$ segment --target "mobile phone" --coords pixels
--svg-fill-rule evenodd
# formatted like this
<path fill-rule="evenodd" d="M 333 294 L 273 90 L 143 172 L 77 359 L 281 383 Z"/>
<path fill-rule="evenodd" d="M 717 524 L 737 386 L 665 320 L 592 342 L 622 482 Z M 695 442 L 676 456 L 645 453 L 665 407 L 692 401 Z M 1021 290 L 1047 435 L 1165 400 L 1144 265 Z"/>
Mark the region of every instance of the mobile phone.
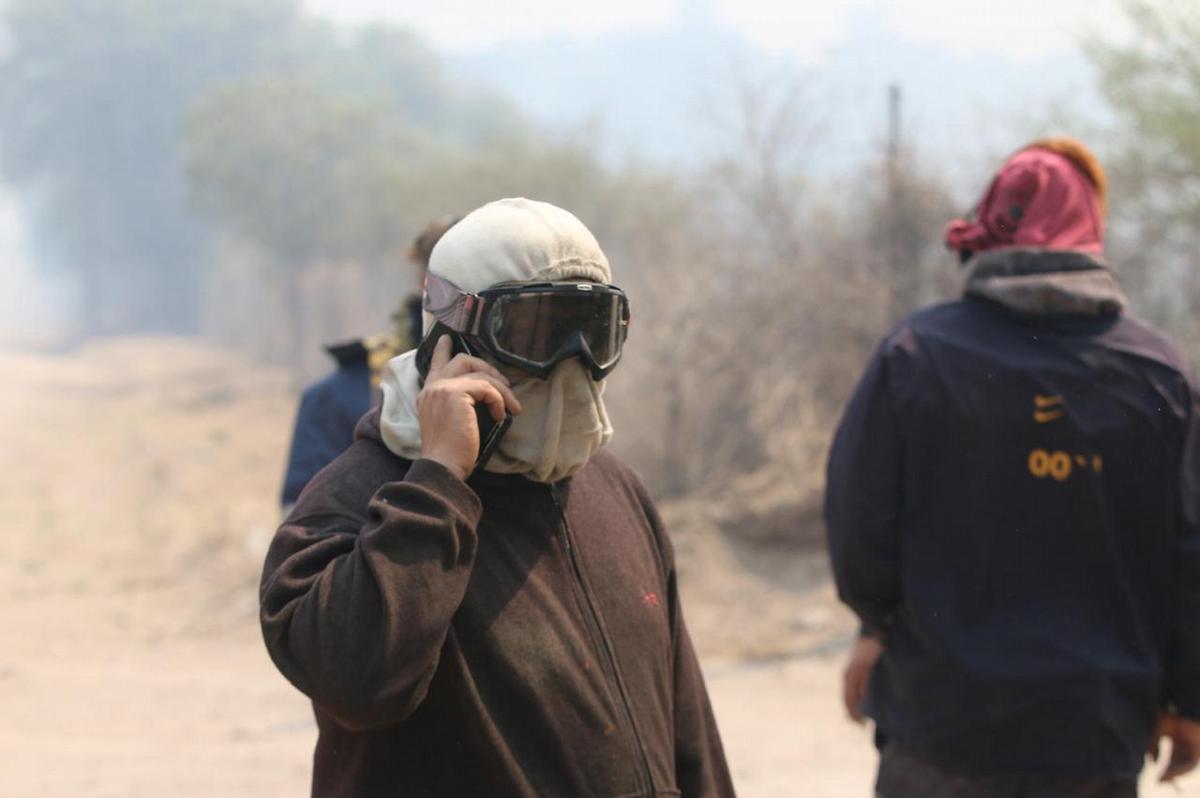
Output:
<path fill-rule="evenodd" d="M 511 425 L 513 416 L 506 409 L 504 419 L 498 422 L 493 419 L 487 405 L 477 401 L 474 406 L 480 440 L 479 451 L 474 466 L 475 471 L 484 467 L 498 446 L 500 441 Z M 444 335 L 450 335 L 452 342 L 452 356 L 461 352 L 474 356 L 479 356 L 461 333 L 445 328 L 440 330 L 435 327 L 422 341 L 417 351 L 416 362 L 422 387 L 429 369 L 433 350 L 438 340 Z"/>

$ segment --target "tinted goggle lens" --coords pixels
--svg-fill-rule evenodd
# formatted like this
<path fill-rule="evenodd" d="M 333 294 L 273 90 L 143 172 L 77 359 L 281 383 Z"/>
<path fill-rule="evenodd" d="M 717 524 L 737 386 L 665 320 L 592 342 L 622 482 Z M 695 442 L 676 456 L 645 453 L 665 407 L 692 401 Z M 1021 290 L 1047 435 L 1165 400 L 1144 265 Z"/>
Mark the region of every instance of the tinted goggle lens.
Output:
<path fill-rule="evenodd" d="M 488 325 L 493 345 L 504 354 L 536 364 L 548 364 L 563 357 L 578 353 L 580 340 L 584 344 L 596 367 L 603 369 L 613 365 L 620 357 L 629 316 L 625 295 L 609 291 L 581 291 L 576 292 L 518 293 L 495 297 Z"/>

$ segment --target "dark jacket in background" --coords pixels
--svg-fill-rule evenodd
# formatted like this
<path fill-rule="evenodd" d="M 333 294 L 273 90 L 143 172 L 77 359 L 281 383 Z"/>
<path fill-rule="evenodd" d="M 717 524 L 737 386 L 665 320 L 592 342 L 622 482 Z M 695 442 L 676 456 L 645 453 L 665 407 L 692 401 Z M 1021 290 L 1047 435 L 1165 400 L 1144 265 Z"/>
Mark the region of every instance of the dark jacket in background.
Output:
<path fill-rule="evenodd" d="M 410 463 L 391 454 L 379 439 L 377 413 L 364 420 L 352 447 L 312 481 L 272 543 L 264 570 L 261 594 L 263 631 L 271 657 L 290 682 L 312 698 L 320 731 L 314 760 L 314 796 L 730 796 L 733 791 L 702 677 L 681 615 L 671 544 L 649 499 L 634 475 L 601 451 L 574 478 L 552 487 L 514 476 L 478 474 L 465 483 L 431 460 Z"/>
<path fill-rule="evenodd" d="M 336 363 L 336 371 L 308 387 L 303 393 L 295 421 L 280 503 L 286 508 L 291 506 L 311 478 L 352 444 L 356 424 L 376 400 L 380 371 L 389 358 L 418 346 L 422 332 L 422 295 L 416 294 L 406 298 L 393 318 L 398 325 L 391 335 L 378 335 L 325 347 Z"/>
<path fill-rule="evenodd" d="M 873 675 L 867 708 L 892 742 L 947 771 L 972 774 L 1015 772 L 1087 777 L 1136 775 L 1159 710 L 1169 706 L 1200 720 L 1200 457 L 1196 391 L 1189 382 L 1183 360 L 1165 337 L 1120 312 L 1125 302 L 1108 271 L 1088 256 L 1068 252 L 1008 250 L 980 255 L 970 262 L 965 299 L 920 311 L 900 324 L 881 346 L 847 407 L 830 455 L 826 507 L 830 550 L 840 595 L 865 623 L 886 633 L 885 651 Z"/>
<path fill-rule="evenodd" d="M 315 474 L 331 462 L 352 444 L 356 423 L 370 408 L 372 400 L 371 373 L 368 361 L 369 350 L 360 340 L 326 348 L 337 364 L 336 370 L 307 388 L 302 395 L 294 426 L 281 495 L 281 504 L 286 507 L 294 504 L 305 486 Z"/>

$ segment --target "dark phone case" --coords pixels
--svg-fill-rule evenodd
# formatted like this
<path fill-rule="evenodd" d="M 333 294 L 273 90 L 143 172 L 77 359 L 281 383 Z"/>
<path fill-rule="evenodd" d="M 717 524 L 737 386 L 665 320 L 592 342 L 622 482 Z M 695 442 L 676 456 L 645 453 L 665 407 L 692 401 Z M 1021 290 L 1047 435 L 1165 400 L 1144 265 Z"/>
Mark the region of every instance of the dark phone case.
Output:
<path fill-rule="evenodd" d="M 498 422 L 493 419 L 486 404 L 476 403 L 474 407 L 480 439 L 480 448 L 474 467 L 477 470 L 485 465 L 512 423 L 512 415 L 506 411 L 504 420 Z M 439 332 L 435 330 L 422 341 L 417 353 L 417 365 L 422 387 L 428 371 L 434 346 L 443 335 L 450 335 L 452 342 L 452 356 L 461 352 L 476 355 L 460 334 L 454 331 L 443 331 Z"/>
<path fill-rule="evenodd" d="M 475 410 L 480 436 L 480 449 L 475 464 L 475 469 L 480 469 L 486 464 L 497 447 L 500 441 L 511 425 L 513 418 L 506 410 L 504 419 L 498 423 L 492 418 L 486 404 L 476 403 Z"/>

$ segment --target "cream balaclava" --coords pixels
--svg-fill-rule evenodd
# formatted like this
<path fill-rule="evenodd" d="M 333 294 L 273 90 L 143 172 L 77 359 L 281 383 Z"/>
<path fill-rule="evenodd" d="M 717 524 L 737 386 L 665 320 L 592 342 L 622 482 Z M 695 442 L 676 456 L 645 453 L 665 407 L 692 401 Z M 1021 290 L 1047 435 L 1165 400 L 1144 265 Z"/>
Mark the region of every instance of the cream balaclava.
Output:
<path fill-rule="evenodd" d="M 610 266 L 593 235 L 573 214 L 550 204 L 520 198 L 495 201 L 472 212 L 451 228 L 433 248 L 428 270 L 468 292 L 478 292 L 504 281 L 547 281 L 579 279 L 611 284 Z M 604 381 L 594 381 L 577 357 L 562 361 L 546 380 L 505 368 L 522 408 L 486 466 L 487 472 L 523 474 L 533 481 L 553 483 L 576 473 L 594 452 L 609 441 L 613 432 L 602 399 Z M 384 394 L 380 426 L 384 442 L 391 451 L 407 459 L 419 458 L 421 442 L 415 400 L 420 386 L 414 350 L 392 359 L 384 369 L 381 385 Z M 425 330 L 431 329 L 433 319 L 426 313 Z"/>

